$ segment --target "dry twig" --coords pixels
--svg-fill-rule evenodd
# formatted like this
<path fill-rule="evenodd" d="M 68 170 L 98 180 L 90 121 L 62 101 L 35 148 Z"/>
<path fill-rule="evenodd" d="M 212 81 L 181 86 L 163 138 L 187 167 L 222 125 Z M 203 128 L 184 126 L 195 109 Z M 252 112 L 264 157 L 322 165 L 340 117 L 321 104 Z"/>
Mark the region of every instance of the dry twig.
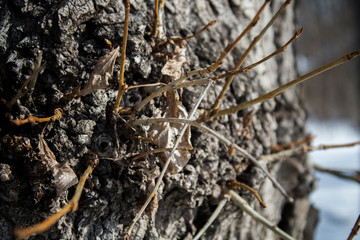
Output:
<path fill-rule="evenodd" d="M 209 79 L 214 80 L 218 80 L 230 76 L 250 71 L 250 70 L 264 62 L 283 51 L 285 51 L 288 46 L 295 40 L 299 37 L 303 29 L 297 30 L 293 37 L 286 43 L 283 46 L 264 58 L 255 63 L 241 69 L 234 71 L 230 71 L 216 76 L 197 79 L 189 81 L 183 82 L 186 78 L 183 76 L 179 78 L 175 81 L 171 83 L 171 86 L 168 85 L 158 89 L 157 91 L 150 95 L 148 100 L 142 102 L 137 106 L 135 106 L 134 111 L 139 111 L 144 105 L 154 97 L 161 93 L 172 90 L 191 86 L 196 85 L 203 84 L 207 83 Z M 208 112 L 201 117 L 202 121 L 207 121 L 216 117 L 214 115 L 210 116 L 208 115 L 210 112 Z M 191 74 L 191 76 L 201 74 L 201 71 L 205 71 L 207 69 L 202 69 L 188 73 L 188 75 Z M 217 110 L 210 113 L 215 114 Z"/>
<path fill-rule="evenodd" d="M 155 0 L 154 16 L 153 27 L 152 34 L 153 38 L 156 38 L 158 34 L 158 27 L 159 11 L 159 0 Z"/>
<path fill-rule="evenodd" d="M 35 64 L 33 72 L 28 79 L 26 79 L 22 86 L 15 96 L 7 103 L 7 107 L 10 109 L 15 103 L 16 101 L 22 97 L 27 93 L 30 91 L 30 94 L 34 89 L 35 85 L 39 74 L 45 69 L 45 65 L 41 65 L 42 60 L 42 56 L 43 52 L 44 51 L 40 50 L 36 52 L 36 57 Z"/>
<path fill-rule="evenodd" d="M 152 155 L 156 153 L 171 152 L 173 148 L 160 148 L 156 149 L 150 150 L 146 152 L 144 152 L 133 157 L 132 160 L 137 160 L 142 158 L 148 155 Z M 189 151 L 193 149 L 194 148 L 187 148 L 181 147 L 177 147 L 176 150 L 182 150 Z"/>
<path fill-rule="evenodd" d="M 205 224 L 193 238 L 193 240 L 198 240 L 205 232 L 213 222 L 218 216 L 228 201 L 229 200 L 229 196 L 227 195 L 226 194 L 222 200 L 221 200 L 216 208 L 209 218 Z"/>
<path fill-rule="evenodd" d="M 121 52 L 120 66 L 119 81 L 118 95 L 117 96 L 114 107 L 114 113 L 117 113 L 119 110 L 122 98 L 125 91 L 126 86 L 124 82 L 125 63 L 126 55 L 127 38 L 128 34 L 129 17 L 130 9 L 130 5 L 129 0 L 125 0 L 125 17 L 124 30 L 122 47 Z"/>
<path fill-rule="evenodd" d="M 347 240 L 351 240 L 356 236 L 360 229 L 360 214 L 359 216 L 353 227 L 351 232 Z"/>
<path fill-rule="evenodd" d="M 220 110 L 212 116 L 214 118 L 225 115 L 229 115 L 254 105 L 273 98 L 283 92 L 287 89 L 300 83 L 308 79 L 325 71 L 335 67 L 348 61 L 356 57 L 360 54 L 360 50 L 356 50 L 345 55 L 335 60 L 316 69 L 294 80 L 293 80 L 286 84 L 270 92 L 252 100 L 242 103 L 236 106 L 221 110 Z"/>
<path fill-rule="evenodd" d="M 235 68 L 234 66 L 234 71 L 238 70 L 243 64 L 246 58 L 250 52 L 255 46 L 265 33 L 280 15 L 284 10 L 291 2 L 291 0 L 286 0 L 283 4 L 268 23 L 259 34 L 253 40 L 245 52 L 241 57 L 236 64 Z M 212 112 L 217 110 L 220 106 L 222 100 L 225 95 L 226 92 L 229 87 L 235 76 L 236 75 L 232 75 L 228 76 L 222 90 L 217 99 L 211 108 Z M 208 115 L 212 115 L 215 113 L 211 113 Z"/>
<path fill-rule="evenodd" d="M 78 208 L 78 203 L 82 193 L 86 179 L 88 178 L 97 164 L 98 160 L 95 160 L 93 164 L 90 167 L 89 165 L 80 180 L 78 184 L 75 192 L 73 197 L 66 206 L 65 206 L 58 212 L 46 219 L 42 222 L 26 228 L 15 228 L 14 231 L 14 235 L 19 239 L 23 239 L 31 236 L 35 234 L 41 233 L 47 230 L 61 218 L 71 211 L 76 211 Z"/>
<path fill-rule="evenodd" d="M 237 63 L 233 71 L 211 77 L 183 82 L 191 76 L 201 76 L 215 72 L 220 66 L 225 57 L 233 50 L 242 37 L 256 25 L 263 10 L 270 0 L 266 0 L 250 23 L 237 38 L 226 46 L 217 60 L 212 64 L 202 69 L 189 72 L 181 76 L 182 62 L 178 61 L 177 69 L 180 77 L 171 83 L 156 90 L 131 110 L 134 115 L 140 110 L 151 100 L 162 93 L 183 87 L 199 84 L 208 84 L 189 115 L 186 119 L 172 118 L 158 118 L 134 120 L 133 125 L 165 122 L 182 124 L 178 135 L 172 148 L 162 148 L 143 153 L 133 159 L 137 159 L 145 155 L 160 152 L 170 151 L 156 184 L 145 203 L 135 217 L 126 232 L 129 237 L 132 229 L 156 194 L 175 152 L 185 147 L 179 147 L 183 134 L 188 130 L 190 125 L 198 128 L 216 137 L 229 147 L 229 155 L 235 150 L 240 151 L 249 161 L 264 172 L 278 189 L 289 201 L 294 201 L 281 186 L 259 162 L 246 151 L 220 134 L 197 121 L 192 119 L 200 103 L 214 80 L 226 78 L 226 82 L 219 96 L 211 109 L 211 118 L 233 113 L 253 105 L 272 98 L 289 88 L 309 78 L 349 60 L 360 54 L 360 49 L 344 56 L 280 87 L 269 93 L 255 99 L 231 108 L 218 111 L 222 99 L 236 74 L 246 72 L 286 49 L 300 34 L 302 29 L 298 30 L 294 36 L 281 48 L 259 61 L 245 68 L 241 67 L 249 53 L 285 8 L 292 0 L 287 0 L 260 33 L 253 41 Z M 15 229 L 15 235 L 21 239 L 46 230 L 69 211 L 76 211 L 86 178 L 90 175 L 95 166 L 89 166 L 80 180 L 73 197 L 66 206 L 43 222 L 28 228 L 20 229 Z M 225 205 L 229 196 L 239 206 L 257 220 L 280 236 L 285 239 L 294 239 L 265 219 L 248 205 L 245 200 L 231 190 L 226 190 L 225 198 L 221 200 L 217 208 L 203 228 L 193 239 L 198 239 L 220 212 Z M 124 76 L 129 19 L 130 5 L 129 0 L 125 0 L 125 19 L 120 68 L 118 93 L 113 112 L 118 114 L 124 92 L 132 87 L 126 87 Z M 152 37 L 164 40 L 157 45 L 166 44 L 172 42 L 181 45 L 183 41 L 198 35 L 215 22 L 211 22 L 195 34 L 184 37 L 172 37 L 167 40 L 161 29 L 163 19 L 158 10 L 163 11 L 165 0 L 155 0 L 155 5 Z M 37 60 L 34 72 L 26 82 L 15 97 L 7 105 L 12 105 L 27 92 L 28 88 L 32 89 L 38 75 L 42 71 L 41 58 Z M 105 82 L 111 76 L 119 48 L 112 51 L 107 63 L 108 68 L 100 73 Z M 23 120 L 15 120 L 14 124 L 20 125 L 29 122 L 38 123 L 48 121 L 53 121 L 61 117 L 61 113 L 55 112 L 54 116 L 47 118 L 38 118 L 31 116 Z M 309 147 L 307 148 L 299 148 L 283 151 L 268 157 L 270 158 L 287 156 L 301 150 L 303 152 L 317 149 Z M 76 89 L 75 94 L 84 95 L 99 88 L 99 84 L 90 80 L 84 90 Z M 53 154 L 46 144 L 45 139 L 40 139 L 40 148 L 42 155 L 53 160 Z M 255 195 L 261 204 L 265 206 L 255 190 L 245 185 L 236 182 L 229 186 L 233 188 L 245 187 Z M 281 146 L 280 150 L 286 147 L 297 145 L 297 144 Z M 210 120 L 208 115 L 204 120 Z M 322 145 L 323 149 L 329 148 Z M 267 156 L 261 158 L 266 160 Z"/>
<path fill-rule="evenodd" d="M 265 203 L 261 198 L 256 190 L 255 190 L 249 186 L 243 183 L 239 182 L 235 180 L 234 180 L 227 183 L 227 187 L 233 190 L 239 190 L 240 188 L 244 188 L 251 192 L 256 198 L 259 202 L 262 207 L 266 208 L 266 204 Z"/>
<path fill-rule="evenodd" d="M 230 76 L 236 75 L 242 73 L 250 71 L 253 68 L 268 60 L 278 54 L 286 50 L 288 46 L 298 38 L 299 38 L 303 30 L 303 28 L 299 28 L 295 33 L 293 37 L 280 48 L 275 51 L 269 55 L 265 57 L 259 61 L 248 66 L 238 70 L 234 70 L 227 72 L 223 74 L 218 75 L 212 78 L 214 80 L 216 80 Z"/>
<path fill-rule="evenodd" d="M 278 152 L 285 149 L 293 147 L 304 144 L 310 143 L 314 138 L 314 136 L 310 136 L 303 139 L 289 143 L 282 144 L 273 146 L 270 147 L 271 151 Z"/>
<path fill-rule="evenodd" d="M 238 43 L 257 23 L 260 17 L 260 15 L 266 6 L 270 1 L 266 0 L 259 10 L 258 11 L 252 20 L 239 36 L 232 42 L 227 45 L 220 56 L 216 61 L 216 62 L 212 64 L 208 67 L 204 69 L 200 70 L 199 69 L 198 75 L 203 75 L 208 74 L 215 71 L 216 69 L 220 67 L 221 64 L 224 59 L 235 47 Z"/>
<path fill-rule="evenodd" d="M 214 21 L 211 21 L 205 26 L 195 33 L 184 37 L 175 36 L 171 37 L 164 41 L 159 43 L 156 47 L 159 48 L 161 48 L 167 44 L 171 43 L 176 44 L 181 46 L 183 41 L 187 40 L 191 38 L 193 38 L 199 35 L 203 32 L 208 28 L 216 23 L 216 20 L 212 20 Z"/>
<path fill-rule="evenodd" d="M 58 108 L 56 110 L 55 108 L 54 114 L 53 116 L 44 118 L 39 118 L 31 115 L 27 118 L 22 120 L 17 119 L 13 120 L 11 120 L 11 123 L 16 125 L 19 126 L 28 123 L 32 123 L 36 124 L 44 122 L 55 121 L 61 118 L 63 113 L 62 109 Z"/>
<path fill-rule="evenodd" d="M 282 238 L 288 240 L 294 240 L 294 238 L 292 237 L 265 218 L 262 216 L 252 208 L 250 206 L 246 201 L 235 192 L 232 190 L 230 190 L 225 193 L 230 196 L 232 201 L 244 211 L 249 214 L 252 218 L 266 227 L 275 233 Z"/>
<path fill-rule="evenodd" d="M 167 170 L 171 160 L 174 155 L 177 148 L 180 143 L 181 140 L 183 135 L 188 128 L 190 123 L 184 122 L 184 124 L 180 132 L 177 137 L 172 150 L 169 155 L 165 164 L 164 165 L 160 175 L 157 180 L 156 184 L 154 188 L 144 204 L 137 214 L 126 232 L 126 236 L 130 236 L 133 228 L 138 220 L 142 215 L 148 205 L 152 199 L 155 195 L 158 189 Z M 191 121 L 196 112 L 196 111 L 205 95 L 209 89 L 213 81 L 209 81 L 205 89 L 199 97 L 198 100 L 186 120 Z"/>
<path fill-rule="evenodd" d="M 348 170 L 349 171 L 342 170 L 338 170 L 325 168 L 315 164 L 313 166 L 315 170 L 330 174 L 331 174 L 340 178 L 341 178 L 354 181 L 358 183 L 360 183 L 360 171 Z"/>
<path fill-rule="evenodd" d="M 167 91 L 174 89 L 175 86 L 182 83 L 185 80 L 190 77 L 198 75 L 203 75 L 208 74 L 215 71 L 221 64 L 224 58 L 233 50 L 236 45 L 240 40 L 249 30 L 255 26 L 258 21 L 260 15 L 266 5 L 269 1 L 267 0 L 260 9 L 247 27 L 237 38 L 237 39 L 227 45 L 218 59 L 214 63 L 207 67 L 202 69 L 187 72 L 179 78 L 165 86 L 156 90 L 152 93 L 136 106 L 132 109 L 134 114 L 139 111 L 148 103 L 154 98 Z M 208 82 L 206 78 L 202 84 Z"/>
<path fill-rule="evenodd" d="M 190 125 L 198 128 L 203 131 L 208 133 L 216 137 L 224 143 L 229 147 L 233 144 L 233 147 L 247 158 L 249 159 L 251 163 L 263 171 L 268 178 L 269 178 L 276 188 L 280 191 L 283 196 L 287 198 L 290 202 L 293 202 L 293 198 L 288 195 L 287 193 L 279 183 L 276 179 L 274 179 L 268 171 L 250 154 L 247 151 L 236 144 L 233 143 L 220 134 L 197 121 L 192 121 L 187 119 L 169 118 L 151 118 L 149 119 L 141 119 L 135 120 L 131 123 L 134 125 L 147 124 L 152 124 L 162 122 L 169 122 L 186 123 Z"/>
<path fill-rule="evenodd" d="M 345 144 L 331 145 L 322 145 L 311 147 L 313 146 L 298 147 L 281 151 L 276 153 L 261 156 L 261 160 L 262 160 L 267 163 L 268 163 L 286 158 L 290 157 L 296 154 L 310 152 L 308 151 L 325 150 L 335 148 L 350 147 L 358 145 L 360 145 L 360 141 L 356 142 L 354 142 Z"/>

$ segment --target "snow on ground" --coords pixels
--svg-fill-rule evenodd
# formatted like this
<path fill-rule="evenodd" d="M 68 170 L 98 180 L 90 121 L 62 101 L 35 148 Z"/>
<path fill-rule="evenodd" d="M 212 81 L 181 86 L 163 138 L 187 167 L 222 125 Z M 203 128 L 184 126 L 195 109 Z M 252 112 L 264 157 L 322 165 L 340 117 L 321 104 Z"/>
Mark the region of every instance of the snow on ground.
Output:
<path fill-rule="evenodd" d="M 319 216 L 319 221 L 315 235 L 315 240 L 342 239 L 346 240 L 356 220 L 360 213 L 360 184 L 348 180 L 344 180 L 334 176 L 316 171 L 315 176 L 317 180 L 317 189 L 311 194 L 310 199 L 313 205 L 320 211 Z M 320 121 L 309 119 L 307 126 L 307 131 L 316 137 L 311 145 L 316 146 L 322 144 L 326 145 L 347 143 L 360 140 L 360 131 L 358 130 L 348 122 L 340 120 L 325 121 Z M 323 167 L 334 169 L 345 170 L 349 169 L 356 170 L 360 170 L 360 146 L 355 147 L 335 149 L 322 151 L 317 151 L 309 153 L 309 157 L 312 162 Z M 358 235 L 353 239 L 360 239 L 360 235 Z"/>

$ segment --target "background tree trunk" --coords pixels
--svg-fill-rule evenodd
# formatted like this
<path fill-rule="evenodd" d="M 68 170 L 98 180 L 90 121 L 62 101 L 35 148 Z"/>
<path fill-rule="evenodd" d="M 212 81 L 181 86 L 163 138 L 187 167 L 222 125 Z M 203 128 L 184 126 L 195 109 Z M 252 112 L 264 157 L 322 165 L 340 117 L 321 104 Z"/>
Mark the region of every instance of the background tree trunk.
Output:
<path fill-rule="evenodd" d="M 149 144 L 134 136 L 145 136 L 142 128 L 134 132 L 120 120 L 114 125 L 111 111 L 117 92 L 119 64 L 115 64 L 115 72 L 108 88 L 68 102 L 60 102 L 62 96 L 76 87 L 84 85 L 98 59 L 109 51 L 104 38 L 110 39 L 112 43 L 121 45 L 124 25 L 124 6 L 122 1 L 109 0 L 80 1 L 58 0 L 28 1 L 5 1 L 0 2 L 0 43 L 1 97 L 8 101 L 15 95 L 25 79 L 31 74 L 36 50 L 43 50 L 46 69 L 39 77 L 31 98 L 25 97 L 1 118 L 7 122 L 9 118 L 24 118 L 31 114 L 37 116 L 51 116 L 56 107 L 62 107 L 64 111 L 63 119 L 46 125 L 44 138 L 60 163 L 68 163 L 79 177 L 86 167 L 86 160 L 89 152 L 96 152 L 103 157 L 121 157 L 144 151 Z M 245 190 L 239 191 L 253 207 L 296 238 L 303 238 L 309 207 L 308 194 L 311 190 L 313 181 L 310 167 L 305 156 L 298 156 L 268 165 L 271 172 L 296 200 L 294 204 L 288 203 L 257 168 L 253 167 L 243 156 L 237 153 L 232 157 L 227 156 L 227 147 L 214 138 L 193 129 L 191 142 L 196 151 L 180 173 L 166 176 L 158 195 L 158 209 L 155 204 L 140 220 L 133 232 L 132 239 L 191 239 L 203 225 L 220 200 L 222 183 L 228 180 L 237 179 L 258 190 L 268 207 L 263 210 L 254 197 Z M 141 206 L 159 171 L 160 166 L 157 156 L 149 156 L 140 160 L 129 160 L 123 161 L 101 160 L 87 184 L 79 204 L 79 209 L 63 218 L 48 231 L 31 239 L 119 239 Z M 1 126 L 0 239 L 11 239 L 11 227 L 16 226 L 28 226 L 36 223 L 60 209 L 73 194 L 74 188 L 57 197 L 51 173 L 45 164 L 34 157 L 41 132 L 45 124 L 29 124 L 18 127 L 7 124 Z M 235 39 L 251 20 L 263 2 L 244 0 L 185 0 L 187 1 L 166 1 L 164 27 L 167 36 L 184 36 L 196 32 L 214 18 L 218 22 L 199 36 L 186 42 L 186 71 L 207 66 L 216 60 L 227 43 Z M 251 109 L 214 120 L 207 125 L 243 147 L 257 158 L 270 153 L 269 146 L 286 143 L 304 138 L 305 111 L 297 90 L 293 88 L 272 100 L 256 106 L 247 137 L 242 136 L 244 122 L 243 118 Z M 159 58 L 152 50 L 150 33 L 152 29 L 154 2 L 150 1 L 131 1 L 131 9 L 125 79 L 128 85 L 161 82 L 161 69 L 167 59 Z M 237 76 L 226 96 L 221 108 L 228 107 L 260 95 L 296 77 L 293 49 L 289 47 L 286 52 L 268 61 L 245 75 Z M 205 234 L 204 239 L 277 239 L 273 233 L 254 221 L 230 202 Z M 244 65 L 248 65 L 261 59 L 289 40 L 295 32 L 294 6 L 290 5 L 250 54 Z M 249 44 L 280 6 L 283 2 L 273 1 L 264 11 L 259 22 L 224 61 L 218 73 L 230 70 Z M 183 104 L 189 111 L 204 87 L 195 86 L 181 91 Z M 146 88 L 129 91 L 124 97 L 124 106 L 131 106 L 149 94 Z M 151 102 L 137 117 L 152 116 L 156 109 L 163 109 L 165 99 L 161 97 Z M 222 88 L 223 81 L 212 88 L 201 105 L 201 109 L 209 108 Z M 33 150 L 29 150 L 24 143 L 32 145 Z"/>

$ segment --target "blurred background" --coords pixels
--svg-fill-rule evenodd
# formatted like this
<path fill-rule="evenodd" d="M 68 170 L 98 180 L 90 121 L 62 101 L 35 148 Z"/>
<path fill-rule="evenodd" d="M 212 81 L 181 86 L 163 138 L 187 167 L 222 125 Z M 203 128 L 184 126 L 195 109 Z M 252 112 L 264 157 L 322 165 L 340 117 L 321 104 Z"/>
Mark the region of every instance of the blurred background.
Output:
<path fill-rule="evenodd" d="M 360 1 L 356 0 L 321 0 L 317 1 L 305 0 L 299 0 L 297 8 L 298 27 L 304 26 L 304 31 L 300 38 L 296 41 L 295 45 L 297 50 L 297 65 L 299 74 L 303 74 L 313 69 L 360 47 L 360 15 L 358 14 L 360 9 Z M 360 113 L 359 109 L 360 97 L 360 62 L 358 58 L 352 61 L 325 73 L 306 83 L 303 88 L 308 110 L 312 117 L 322 120 L 337 118 L 347 119 L 359 127 L 360 123 Z"/>
<path fill-rule="evenodd" d="M 312 143 L 313 147 L 322 144 L 340 144 L 360 140 L 360 59 L 358 58 L 320 75 L 302 85 L 302 93 L 305 99 L 308 112 L 308 118 L 307 131 L 316 137 Z M 294 3 L 297 4 L 297 25 L 305 27 L 303 33 L 295 44 L 297 59 L 297 66 L 299 74 L 301 75 L 349 52 L 360 48 L 360 1 L 356 0 L 320 0 L 316 1 L 308 0 L 299 0 Z M 354 224 L 360 213 L 360 187 L 359 183 L 341 179 L 328 174 L 315 171 L 315 176 L 318 180 L 316 189 L 311 196 L 311 201 L 315 208 L 319 210 L 318 223 L 314 238 L 318 240 L 327 239 L 347 239 Z M 360 170 L 360 146 L 355 147 L 314 152 L 309 154 L 309 158 L 316 164 L 327 168 L 343 170 Z M 353 239 L 360 239 L 359 234 Z"/>

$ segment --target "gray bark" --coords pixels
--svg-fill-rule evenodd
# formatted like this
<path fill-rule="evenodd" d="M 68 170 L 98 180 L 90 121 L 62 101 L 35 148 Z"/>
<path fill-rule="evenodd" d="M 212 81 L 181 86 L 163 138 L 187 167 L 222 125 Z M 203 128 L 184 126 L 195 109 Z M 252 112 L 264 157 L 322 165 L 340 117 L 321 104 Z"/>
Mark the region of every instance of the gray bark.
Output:
<path fill-rule="evenodd" d="M 1 118 L 7 122 L 9 118 L 23 118 L 31 114 L 37 116 L 51 116 L 55 107 L 61 106 L 64 111 L 63 119 L 47 125 L 44 137 L 59 162 L 68 163 L 79 177 L 86 167 L 86 160 L 89 152 L 98 152 L 102 157 L 126 156 L 144 151 L 149 144 L 136 138 L 145 134 L 141 127 L 135 133 L 119 119 L 114 125 L 111 110 L 117 94 L 118 65 L 107 89 L 98 91 L 70 102 L 60 103 L 61 97 L 74 88 L 85 84 L 99 57 L 110 51 L 102 39 L 106 38 L 121 46 L 124 23 L 124 6 L 122 1 L 70 1 L 5 1 L 1 2 L 0 42 L 1 97 L 6 100 L 11 99 L 32 71 L 35 51 L 41 49 L 44 53 L 45 70 L 39 77 L 31 98 L 25 97 Z M 158 210 L 149 210 L 140 220 L 131 235 L 131 239 L 191 239 L 202 226 L 215 208 L 221 197 L 221 184 L 226 181 L 236 179 L 258 190 L 268 207 L 262 210 L 254 197 L 244 189 L 239 192 L 252 206 L 273 222 L 298 239 L 303 237 L 309 205 L 308 197 L 313 181 L 311 170 L 305 156 L 296 156 L 267 166 L 271 172 L 296 200 L 294 204 L 288 203 L 258 169 L 254 167 L 239 153 L 229 158 L 226 147 L 217 139 L 192 128 L 192 145 L 196 150 L 183 170 L 176 174 L 166 176 L 158 194 Z M 156 155 L 133 161 L 121 161 L 101 160 L 84 189 L 77 212 L 70 213 L 47 231 L 29 239 L 120 239 L 143 202 L 159 171 L 160 165 Z M 28 149 L 19 143 L 12 144 L 10 140 L 17 136 L 22 141 L 28 140 L 35 152 L 44 124 L 15 127 L 5 123 L 1 128 L 1 166 L 2 170 L 0 204 L 1 239 L 11 239 L 11 227 L 16 226 L 27 226 L 37 223 L 60 209 L 73 194 L 74 186 L 58 198 L 51 174 L 45 164 L 35 159 Z M 184 36 L 195 32 L 212 20 L 217 20 L 216 24 L 197 37 L 186 42 L 187 62 L 184 66 L 185 71 L 204 67 L 215 61 L 225 46 L 239 34 L 251 20 L 262 2 L 241 0 L 181 1 L 167 1 L 165 7 L 165 26 L 166 36 Z M 250 110 L 213 120 L 208 125 L 244 148 L 257 158 L 270 153 L 269 146 L 304 139 L 305 112 L 302 101 L 297 90 L 293 88 L 274 99 L 254 107 L 255 111 L 247 138 L 242 137 L 243 118 Z M 131 0 L 129 34 L 125 78 L 128 85 L 161 82 L 161 69 L 166 60 L 157 57 L 151 49 L 150 33 L 152 29 L 154 2 Z M 266 62 L 247 74 L 236 77 L 221 107 L 228 107 L 260 95 L 295 78 L 294 53 L 291 46 L 286 52 Z M 273 233 L 254 221 L 230 202 L 206 233 L 203 239 L 277 239 Z M 295 32 L 294 6 L 290 5 L 250 54 L 244 65 L 248 65 L 264 57 L 286 42 Z M 224 61 L 218 73 L 230 70 L 252 40 L 280 6 L 282 2 L 274 1 L 264 12 L 259 22 Z M 197 86 L 185 89 L 182 93 L 182 101 L 188 112 L 204 88 Z M 131 106 L 149 94 L 146 89 L 136 89 L 124 96 L 125 106 Z M 164 109 L 164 97 L 158 97 L 136 116 L 151 116 L 156 109 Z M 220 91 L 223 82 L 219 82 L 210 91 L 201 105 L 200 109 L 209 108 Z"/>

